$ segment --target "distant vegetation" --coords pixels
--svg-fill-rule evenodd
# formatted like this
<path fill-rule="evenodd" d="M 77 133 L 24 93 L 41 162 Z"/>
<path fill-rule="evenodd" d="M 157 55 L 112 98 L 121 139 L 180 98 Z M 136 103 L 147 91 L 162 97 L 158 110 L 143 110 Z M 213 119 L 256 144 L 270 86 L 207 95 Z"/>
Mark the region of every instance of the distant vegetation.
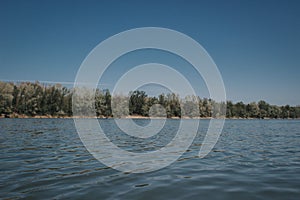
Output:
<path fill-rule="evenodd" d="M 150 108 L 154 111 L 156 116 L 179 117 L 187 116 L 190 117 L 221 117 L 225 115 L 221 111 L 226 107 L 226 118 L 300 118 L 300 106 L 281 106 L 271 105 L 264 101 L 254 102 L 247 104 L 242 102 L 234 103 L 230 101 L 224 102 L 216 102 L 210 99 L 191 96 L 186 97 L 182 100 L 177 94 L 162 94 L 157 97 L 150 97 L 143 91 L 135 91 L 130 93 L 128 97 L 117 96 L 113 97 L 114 101 L 112 101 L 112 96 L 108 90 L 97 90 L 95 94 L 95 108 L 97 117 L 118 117 L 124 115 L 133 115 L 148 116 Z M 5 117 L 32 116 L 54 116 L 61 117 L 72 116 L 72 102 L 73 90 L 62 86 L 58 84 L 49 86 L 43 85 L 37 82 L 35 83 L 25 82 L 18 84 L 4 82 L 0 82 L 0 116 Z M 126 98 L 129 106 L 128 112 L 124 112 L 118 108 Z M 159 113 L 160 109 L 154 110 L 156 104 L 161 106 L 165 109 L 165 113 Z M 116 110 L 112 113 L 112 103 Z M 198 109 L 194 109 L 196 105 Z M 199 110 L 199 112 L 194 112 Z"/>

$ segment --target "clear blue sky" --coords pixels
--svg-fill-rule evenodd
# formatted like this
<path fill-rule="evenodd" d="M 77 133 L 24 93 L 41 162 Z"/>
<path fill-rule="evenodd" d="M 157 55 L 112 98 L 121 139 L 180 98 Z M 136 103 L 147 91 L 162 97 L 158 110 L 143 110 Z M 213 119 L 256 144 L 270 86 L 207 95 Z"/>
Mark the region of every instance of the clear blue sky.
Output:
<path fill-rule="evenodd" d="M 227 98 L 231 100 L 248 102 L 263 99 L 272 104 L 284 105 L 282 104 L 300 105 L 300 99 L 300 1 L 266 1 L 262 0 L 246 1 L 188 1 L 184 0 L 156 1 L 89 1 L 29 1 L 0 0 L 0 80 L 33 80 L 67 82 L 73 82 L 77 71 L 82 61 L 87 55 L 98 43 L 115 34 L 133 28 L 150 26 L 170 28 L 186 34 L 198 41 L 208 52 L 216 63 L 223 77 L 227 93 Z"/>

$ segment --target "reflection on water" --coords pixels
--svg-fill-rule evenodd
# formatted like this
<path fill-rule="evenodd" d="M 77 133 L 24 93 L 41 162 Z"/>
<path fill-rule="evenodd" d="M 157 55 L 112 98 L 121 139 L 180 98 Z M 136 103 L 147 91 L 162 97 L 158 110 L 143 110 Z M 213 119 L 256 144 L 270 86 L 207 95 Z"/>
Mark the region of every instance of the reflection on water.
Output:
<path fill-rule="evenodd" d="M 201 120 L 199 134 L 189 149 L 183 156 L 170 166 L 161 170 L 143 174 L 135 174 L 119 172 L 109 168 L 95 160 L 87 151 L 82 144 L 76 132 L 72 119 L 0 119 L 0 147 L 1 151 L 0 180 L 0 198 L 17 199 L 21 198 L 32 199 L 141 199 L 189 199 L 299 199 L 300 193 L 300 121 L 294 120 L 227 120 L 222 134 L 217 144 L 211 153 L 202 160 L 197 157 L 209 120 Z M 167 120 L 164 128 L 160 133 L 145 140 L 134 138 L 123 133 L 116 126 L 112 119 L 99 120 L 108 133 L 108 137 L 121 148 L 135 152 L 150 151 L 160 148 L 169 142 L 178 127 L 178 120 Z M 146 120 L 138 120 L 141 125 L 150 123 Z"/>

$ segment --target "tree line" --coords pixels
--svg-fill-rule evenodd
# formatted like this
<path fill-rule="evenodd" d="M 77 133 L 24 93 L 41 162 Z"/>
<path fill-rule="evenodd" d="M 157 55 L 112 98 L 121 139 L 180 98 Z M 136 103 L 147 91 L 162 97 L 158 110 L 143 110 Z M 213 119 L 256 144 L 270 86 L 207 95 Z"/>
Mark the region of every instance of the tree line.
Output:
<path fill-rule="evenodd" d="M 275 119 L 279 118 L 283 119 L 290 118 L 300 118 L 300 106 L 291 106 L 287 105 L 283 106 L 271 105 L 263 100 L 246 104 L 242 102 L 233 103 L 232 101 L 222 102 L 217 102 L 211 99 L 205 98 L 201 98 L 197 96 L 188 96 L 180 99 L 179 95 L 173 93 L 167 94 L 161 94 L 157 97 L 148 96 L 145 91 L 136 91 L 130 92 L 128 96 L 116 95 L 112 96 L 109 90 L 102 90 L 98 89 L 94 92 L 95 104 L 93 108 L 96 112 L 97 117 L 119 117 L 131 115 L 148 116 L 169 117 L 209 117 L 246 118 L 270 118 Z M 29 82 L 15 83 L 0 82 L 0 116 L 5 117 L 17 117 L 21 115 L 30 116 L 71 117 L 73 113 L 72 106 L 72 99 L 74 96 L 74 89 L 65 87 L 59 84 L 53 85 L 44 85 L 38 82 L 33 83 Z M 90 95 L 87 91 L 86 96 Z"/>

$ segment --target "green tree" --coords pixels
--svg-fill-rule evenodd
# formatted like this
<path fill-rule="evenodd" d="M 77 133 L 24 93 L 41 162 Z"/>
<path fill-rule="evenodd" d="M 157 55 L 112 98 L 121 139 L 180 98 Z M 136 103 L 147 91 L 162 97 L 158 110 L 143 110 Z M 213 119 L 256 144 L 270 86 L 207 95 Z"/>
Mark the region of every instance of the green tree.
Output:
<path fill-rule="evenodd" d="M 251 104 L 247 104 L 246 109 L 246 110 L 248 117 L 253 118 L 258 118 L 260 114 L 259 108 L 257 104 L 254 102 L 249 103 Z"/>
<path fill-rule="evenodd" d="M 129 97 L 130 95 L 129 104 L 129 111 L 130 115 L 146 115 L 147 113 L 147 111 L 145 107 L 142 106 L 144 106 L 146 102 L 146 98 L 147 96 L 145 92 L 143 91 L 135 90 L 137 91 L 130 92 Z"/>
<path fill-rule="evenodd" d="M 0 82 L 0 113 L 7 115 L 11 114 L 13 109 L 12 104 L 13 106 L 13 99 L 14 85 L 12 83 L 8 83 Z"/>

